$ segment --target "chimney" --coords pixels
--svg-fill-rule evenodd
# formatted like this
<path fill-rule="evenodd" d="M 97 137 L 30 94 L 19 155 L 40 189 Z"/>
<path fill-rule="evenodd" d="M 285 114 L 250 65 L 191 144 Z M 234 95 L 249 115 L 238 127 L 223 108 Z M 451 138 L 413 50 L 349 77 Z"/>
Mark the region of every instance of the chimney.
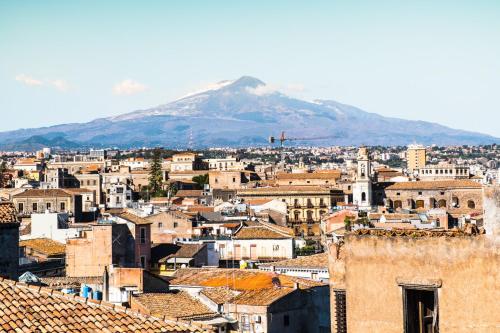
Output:
<path fill-rule="evenodd" d="M 107 266 L 105 266 L 103 276 L 103 300 L 105 301 L 109 301 L 109 276 Z"/>

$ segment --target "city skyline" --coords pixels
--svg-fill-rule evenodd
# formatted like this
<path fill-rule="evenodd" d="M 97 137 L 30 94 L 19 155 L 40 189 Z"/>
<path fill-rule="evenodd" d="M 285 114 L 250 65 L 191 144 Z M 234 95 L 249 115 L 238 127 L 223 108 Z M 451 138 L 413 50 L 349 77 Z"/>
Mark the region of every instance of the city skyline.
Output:
<path fill-rule="evenodd" d="M 87 121 L 117 115 L 166 103 L 218 81 L 235 79 L 243 75 L 255 76 L 275 89 L 305 100 L 331 99 L 386 116 L 435 122 L 448 126 L 499 136 L 497 110 L 500 106 L 494 88 L 500 83 L 499 70 L 500 46 L 493 42 L 500 37 L 500 24 L 495 20 L 500 10 L 499 4 L 487 1 L 471 3 L 441 2 L 395 3 L 386 1 L 377 3 L 344 1 L 305 3 L 210 3 L 150 2 L 146 5 L 132 2 L 86 3 L 43 2 L 3 2 L 0 6 L 0 88 L 5 96 L 0 101 L 4 120 L 0 126 L 1 131 Z"/>

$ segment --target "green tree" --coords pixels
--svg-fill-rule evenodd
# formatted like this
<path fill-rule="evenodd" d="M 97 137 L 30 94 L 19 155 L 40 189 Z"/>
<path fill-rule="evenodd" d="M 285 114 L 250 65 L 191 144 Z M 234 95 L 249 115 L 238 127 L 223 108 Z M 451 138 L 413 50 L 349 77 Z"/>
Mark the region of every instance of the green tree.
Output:
<path fill-rule="evenodd" d="M 351 231 L 351 220 L 350 216 L 345 216 L 344 221 L 345 228 L 347 231 Z"/>
<path fill-rule="evenodd" d="M 202 175 L 195 176 L 192 178 L 192 182 L 193 181 L 197 184 L 200 189 L 204 189 L 203 188 L 205 184 L 209 184 L 209 176 L 208 174 L 204 174 Z"/>
<path fill-rule="evenodd" d="M 151 161 L 150 166 L 149 185 L 150 195 L 154 197 L 163 195 L 162 187 L 163 183 L 163 179 L 161 165 L 161 152 L 159 149 L 155 149 L 153 153 L 153 157 Z"/>
<path fill-rule="evenodd" d="M 2 188 L 7 184 L 4 184 L 4 174 L 7 170 L 6 162 L 5 161 L 1 161 L 0 164 L 0 188 Z"/>

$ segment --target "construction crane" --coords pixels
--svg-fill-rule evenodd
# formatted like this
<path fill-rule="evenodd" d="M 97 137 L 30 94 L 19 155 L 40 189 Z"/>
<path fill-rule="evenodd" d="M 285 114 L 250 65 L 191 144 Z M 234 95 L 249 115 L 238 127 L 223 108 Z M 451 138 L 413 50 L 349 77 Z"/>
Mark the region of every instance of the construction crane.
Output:
<path fill-rule="evenodd" d="M 280 137 L 278 138 L 271 136 L 269 138 L 269 142 L 270 144 L 274 144 L 277 140 L 280 142 L 280 147 L 283 148 L 285 140 L 286 141 L 300 141 L 319 140 L 333 138 L 334 136 L 314 137 L 305 138 L 291 137 L 286 137 L 284 131 L 282 131 Z"/>

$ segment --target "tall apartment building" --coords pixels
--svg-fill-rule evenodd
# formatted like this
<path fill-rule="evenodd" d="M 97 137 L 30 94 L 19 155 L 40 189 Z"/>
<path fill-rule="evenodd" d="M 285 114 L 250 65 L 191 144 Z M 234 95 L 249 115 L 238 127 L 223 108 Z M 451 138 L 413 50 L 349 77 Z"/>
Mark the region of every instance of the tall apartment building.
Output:
<path fill-rule="evenodd" d="M 426 166 L 426 151 L 424 146 L 420 145 L 409 145 L 407 149 L 406 160 L 407 158 L 407 169 L 411 172 L 418 170 Z"/>

